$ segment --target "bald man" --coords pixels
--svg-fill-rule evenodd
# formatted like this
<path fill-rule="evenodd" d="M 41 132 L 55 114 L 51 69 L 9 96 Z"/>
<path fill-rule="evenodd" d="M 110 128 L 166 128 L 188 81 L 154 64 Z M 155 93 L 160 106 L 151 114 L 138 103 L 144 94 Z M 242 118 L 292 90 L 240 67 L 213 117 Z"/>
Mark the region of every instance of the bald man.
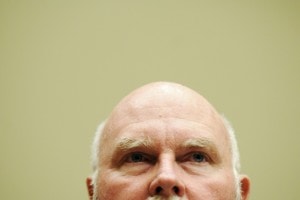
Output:
<path fill-rule="evenodd" d="M 90 200 L 243 200 L 248 199 L 250 184 L 249 178 L 245 175 L 240 174 L 238 149 L 233 131 L 228 123 L 205 98 L 196 92 L 184 86 L 175 83 L 163 82 L 155 82 L 139 88 L 128 95 L 116 106 L 107 120 L 97 130 L 93 146 L 93 175 L 86 180 L 89 193 Z"/>

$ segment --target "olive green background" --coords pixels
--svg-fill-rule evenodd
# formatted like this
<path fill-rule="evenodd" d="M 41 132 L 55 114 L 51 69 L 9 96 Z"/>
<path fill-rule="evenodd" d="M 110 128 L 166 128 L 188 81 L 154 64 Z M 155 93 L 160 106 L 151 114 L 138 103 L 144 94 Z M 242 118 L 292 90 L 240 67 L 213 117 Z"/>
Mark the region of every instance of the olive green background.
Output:
<path fill-rule="evenodd" d="M 247 173 L 252 179 L 251 199 L 294 200 L 300 199 L 299 189 L 300 149 L 300 65 L 300 6 L 299 1 L 202 1 L 191 0 L 181 1 L 162 0 L 116 1 L 88 0 L 84 1 L 66 0 L 0 0 L 0 185 L 0 199 L 10 200 L 21 199 L 32 200 L 87 199 L 87 193 L 85 189 L 85 177 L 91 172 L 89 164 L 90 144 L 97 124 L 106 117 L 117 102 L 130 91 L 146 83 L 159 80 L 175 81 L 186 85 L 200 92 L 231 120 L 237 133 L 240 147 L 243 172 Z"/>

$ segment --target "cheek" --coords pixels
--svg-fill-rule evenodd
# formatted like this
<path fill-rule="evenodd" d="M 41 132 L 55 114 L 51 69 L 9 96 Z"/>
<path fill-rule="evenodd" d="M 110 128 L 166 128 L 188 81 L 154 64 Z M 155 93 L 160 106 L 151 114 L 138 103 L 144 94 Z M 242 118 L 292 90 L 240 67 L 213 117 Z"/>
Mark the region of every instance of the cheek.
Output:
<path fill-rule="evenodd" d="M 186 192 L 189 197 L 189 199 L 194 200 L 208 200 L 206 199 L 215 200 L 235 200 L 235 189 L 234 180 L 233 176 L 222 175 L 220 174 L 215 174 L 217 175 L 206 177 L 204 176 L 200 178 L 201 177 L 197 177 L 191 178 L 189 179 L 186 185 Z"/>
<path fill-rule="evenodd" d="M 148 194 L 148 185 L 146 179 L 144 178 L 132 176 L 125 176 L 115 172 L 105 172 L 102 174 L 100 174 L 99 179 L 98 185 L 99 199 L 112 200 L 135 200 L 137 196 L 142 198 L 140 199 L 146 199 Z"/>

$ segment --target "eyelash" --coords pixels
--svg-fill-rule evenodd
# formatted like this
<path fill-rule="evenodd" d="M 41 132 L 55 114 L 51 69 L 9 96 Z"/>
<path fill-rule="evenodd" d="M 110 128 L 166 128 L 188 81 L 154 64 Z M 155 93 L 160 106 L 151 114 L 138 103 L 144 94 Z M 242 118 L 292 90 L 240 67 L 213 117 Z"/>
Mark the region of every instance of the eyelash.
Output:
<path fill-rule="evenodd" d="M 185 156 L 184 155 L 183 161 L 187 161 L 199 163 L 209 162 L 210 160 L 210 159 L 207 154 L 206 154 L 202 152 L 192 152 L 190 153 Z M 200 154 L 201 158 L 198 157 L 198 158 L 194 156 L 199 156 Z M 201 159 L 198 161 L 196 161 L 196 159 Z"/>
<path fill-rule="evenodd" d="M 130 163 L 148 162 L 153 162 L 153 158 L 151 158 L 151 156 L 145 154 L 140 152 L 134 152 L 132 153 L 131 153 L 127 156 L 125 158 L 125 162 Z M 133 158 L 134 160 L 133 156 L 140 156 L 141 160 L 137 161 L 134 161 Z M 137 157 L 134 158 L 138 159 Z"/>

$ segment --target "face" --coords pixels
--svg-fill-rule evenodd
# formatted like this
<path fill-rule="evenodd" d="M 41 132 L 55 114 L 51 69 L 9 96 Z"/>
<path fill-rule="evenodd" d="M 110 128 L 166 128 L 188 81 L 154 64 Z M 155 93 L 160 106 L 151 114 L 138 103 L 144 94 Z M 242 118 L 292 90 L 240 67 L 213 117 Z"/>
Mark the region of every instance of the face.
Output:
<path fill-rule="evenodd" d="M 225 128 L 215 110 L 204 100 L 189 94 L 185 96 L 184 100 L 176 100 L 180 95 L 167 101 L 164 95 L 150 98 L 144 95 L 139 94 L 126 100 L 118 106 L 107 123 L 101 142 L 99 169 L 96 192 L 99 200 L 140 200 L 169 199 L 208 200 L 236 200 L 235 178 L 233 174 L 229 145 Z"/>

